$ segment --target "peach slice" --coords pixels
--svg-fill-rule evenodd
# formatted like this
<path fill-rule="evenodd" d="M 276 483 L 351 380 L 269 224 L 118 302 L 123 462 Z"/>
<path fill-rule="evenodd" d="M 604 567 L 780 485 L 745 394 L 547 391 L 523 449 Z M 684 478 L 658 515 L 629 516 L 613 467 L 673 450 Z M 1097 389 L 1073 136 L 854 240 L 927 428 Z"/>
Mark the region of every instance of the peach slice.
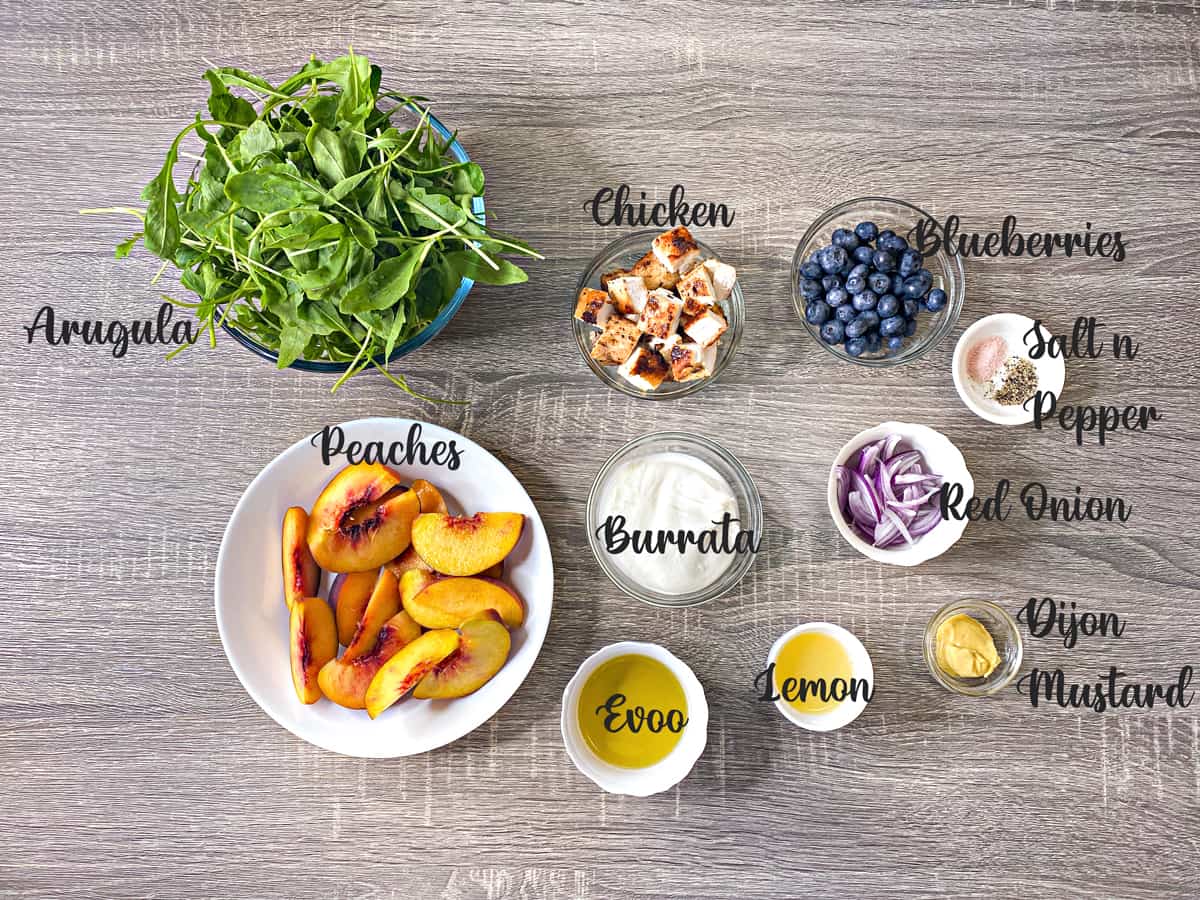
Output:
<path fill-rule="evenodd" d="M 399 475 L 384 465 L 360 463 L 346 467 L 327 484 L 314 505 L 308 521 L 307 541 L 315 561 L 325 569 L 336 572 L 356 572 L 377 568 L 400 554 L 410 545 L 412 524 L 420 511 L 420 500 L 414 491 L 400 488 Z"/>
<path fill-rule="evenodd" d="M 365 608 L 343 655 L 343 659 L 348 661 L 367 655 L 375 645 L 379 634 L 387 621 L 401 611 L 401 602 L 398 583 L 395 577 L 388 569 L 384 568 L 380 572 Z"/>
<path fill-rule="evenodd" d="M 413 491 L 417 494 L 420 501 L 421 513 L 433 513 L 446 514 L 448 510 L 442 494 L 433 484 L 423 479 L 416 479 L 411 486 Z"/>
<path fill-rule="evenodd" d="M 405 609 L 421 625 L 428 628 L 455 628 L 486 610 L 496 610 L 506 626 L 513 628 L 522 625 L 525 615 L 524 603 L 516 592 L 501 581 L 479 577 L 455 577 L 434 579 L 414 596 L 404 598 Z"/>
<path fill-rule="evenodd" d="M 336 576 L 330 588 L 329 601 L 333 607 L 336 619 L 339 642 L 344 646 L 349 646 L 367 607 L 379 576 L 378 571 L 370 570 L 364 572 L 348 573 L 341 573 Z"/>
<path fill-rule="evenodd" d="M 407 570 L 414 569 L 420 569 L 432 572 L 432 567 L 421 558 L 411 546 L 395 559 L 386 564 L 399 580 Z"/>
<path fill-rule="evenodd" d="M 406 608 L 421 591 L 438 579 L 437 575 L 431 571 L 419 569 L 411 569 L 402 575 L 399 582 L 399 590 L 402 605 Z"/>
<path fill-rule="evenodd" d="M 469 517 L 459 517 L 442 514 L 422 513 L 412 525 L 412 544 L 418 554 L 436 571 L 445 575 L 468 576 L 477 574 L 502 561 L 513 549 L 520 537 L 525 517 L 519 513 L 479 513 Z"/>
<path fill-rule="evenodd" d="M 309 515 L 303 507 L 291 507 L 286 511 L 282 525 L 282 565 L 285 601 L 289 610 L 298 599 L 317 595 L 320 586 L 321 572 L 309 549 L 306 538 Z"/>
<path fill-rule="evenodd" d="M 312 704 L 321 698 L 322 692 L 319 683 L 319 672 L 324 665 L 336 656 L 338 644 L 333 614 L 326 601 L 318 597 L 299 598 L 292 606 L 290 617 L 290 656 L 292 679 L 298 697 L 303 704 Z"/>
<path fill-rule="evenodd" d="M 441 663 L 416 686 L 413 696 L 419 699 L 447 699 L 465 696 L 477 690 L 489 681 L 505 664 L 511 647 L 511 638 L 499 615 L 490 609 L 462 624 L 459 629 L 460 641 L 459 648 Z"/>
<path fill-rule="evenodd" d="M 388 620 L 379 632 L 375 646 L 368 654 L 351 660 L 345 658 L 332 660 L 326 663 L 319 672 L 318 683 L 325 696 L 336 704 L 353 709 L 365 709 L 365 697 L 367 689 L 374 676 L 385 663 L 405 646 L 421 635 L 421 628 L 403 611 Z"/>
<path fill-rule="evenodd" d="M 369 715 L 373 719 L 409 692 L 440 663 L 458 649 L 460 642 L 459 633 L 451 628 L 426 632 L 404 647 L 387 661 L 374 676 L 365 694 L 365 705 Z"/>

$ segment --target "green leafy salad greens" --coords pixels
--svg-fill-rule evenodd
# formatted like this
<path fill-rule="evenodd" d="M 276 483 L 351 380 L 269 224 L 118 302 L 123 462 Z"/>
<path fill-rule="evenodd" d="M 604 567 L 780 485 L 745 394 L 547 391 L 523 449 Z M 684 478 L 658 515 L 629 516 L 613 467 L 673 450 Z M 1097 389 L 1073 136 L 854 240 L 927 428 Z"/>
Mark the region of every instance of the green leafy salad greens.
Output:
<path fill-rule="evenodd" d="M 475 162 L 459 162 L 448 152 L 454 138 L 440 139 L 419 99 L 380 90 L 381 69 L 353 52 L 327 63 L 315 58 L 278 86 L 243 70 L 224 66 L 204 72 L 211 86 L 207 117 L 200 114 L 174 138 L 160 172 L 142 191 L 145 210 L 123 207 L 83 212 L 125 212 L 140 217 L 143 229 L 117 246 L 116 257 L 125 258 L 140 239 L 152 254 L 179 269 L 181 283 L 200 298 L 195 302 L 163 298 L 193 311 L 215 347 L 216 329 L 226 323 L 274 353 L 281 369 L 302 358 L 347 366 L 333 388 L 372 365 L 411 394 L 403 377 L 387 371 L 386 362 L 396 347 L 426 327 L 452 298 L 464 276 L 490 285 L 525 282 L 526 273 L 501 255 L 542 258 L 526 244 L 477 222 L 472 205 L 484 192 L 484 173 Z M 177 189 L 173 174 L 181 155 L 197 160 L 182 192 Z M 204 143 L 202 157 L 181 151 L 181 142 L 192 132 Z M 392 123 L 394 118 L 418 119 L 415 128 Z"/>

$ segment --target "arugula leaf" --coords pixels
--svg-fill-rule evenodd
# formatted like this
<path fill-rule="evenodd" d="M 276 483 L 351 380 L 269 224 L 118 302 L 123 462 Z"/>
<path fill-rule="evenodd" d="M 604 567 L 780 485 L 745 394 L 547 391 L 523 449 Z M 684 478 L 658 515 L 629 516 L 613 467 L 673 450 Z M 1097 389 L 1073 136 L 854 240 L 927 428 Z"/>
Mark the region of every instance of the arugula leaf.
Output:
<path fill-rule="evenodd" d="M 246 163 L 253 162 L 256 157 L 275 151 L 277 147 L 277 138 L 265 121 L 260 119 L 255 121 L 241 134 L 239 144 L 242 161 Z"/>
<path fill-rule="evenodd" d="M 446 253 L 445 258 L 448 264 L 461 276 L 489 285 L 506 285 L 526 282 L 529 276 L 519 267 L 504 259 L 496 259 L 500 269 L 494 269 L 483 262 L 477 254 L 469 251 L 461 250 Z"/>
<path fill-rule="evenodd" d="M 144 232 L 139 230 L 126 240 L 119 243 L 116 247 L 114 254 L 115 258 L 120 259 L 127 257 L 139 239 L 143 238 Z"/>
<path fill-rule="evenodd" d="M 397 257 L 385 260 L 370 274 L 345 295 L 337 305 L 343 314 L 352 315 L 365 311 L 383 309 L 396 304 L 409 289 L 414 273 L 426 254 L 423 246 L 416 246 Z"/>
<path fill-rule="evenodd" d="M 225 183 L 225 194 L 231 200 L 240 205 L 260 213 L 280 212 L 306 206 L 317 206 L 324 197 L 322 193 L 293 178 L 269 172 L 256 172 L 250 171 L 231 176 Z"/>
<path fill-rule="evenodd" d="M 347 178 L 351 168 L 350 161 L 344 148 L 336 133 L 324 127 L 318 123 L 314 123 L 306 136 L 306 145 L 317 169 L 330 185 L 335 185 Z"/>
<path fill-rule="evenodd" d="M 144 242 L 150 252 L 166 261 L 172 259 L 180 241 L 179 217 L 177 205 L 181 199 L 173 180 L 173 171 L 178 152 L 173 145 L 160 172 L 147 186 Z"/>

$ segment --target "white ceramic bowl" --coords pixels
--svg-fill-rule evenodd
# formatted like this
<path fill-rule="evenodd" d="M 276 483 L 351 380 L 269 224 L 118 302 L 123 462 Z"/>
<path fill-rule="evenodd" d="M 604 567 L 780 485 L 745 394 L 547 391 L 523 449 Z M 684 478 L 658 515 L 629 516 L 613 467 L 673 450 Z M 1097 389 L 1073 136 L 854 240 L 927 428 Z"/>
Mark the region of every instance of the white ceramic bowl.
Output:
<path fill-rule="evenodd" d="M 944 553 L 960 538 L 967 524 L 967 519 L 946 518 L 931 531 L 914 541 L 913 545 L 903 544 L 888 548 L 877 548 L 865 541 L 850 527 L 838 505 L 837 488 L 834 466 L 843 465 L 863 446 L 896 433 L 900 434 L 907 445 L 923 454 L 926 470 L 942 476 L 944 481 L 962 484 L 965 498 L 974 495 L 974 484 L 961 452 L 940 432 L 923 425 L 889 421 L 861 432 L 843 446 L 837 455 L 830 470 L 827 491 L 828 507 L 836 527 L 844 539 L 861 554 L 879 562 L 902 566 L 914 566 Z"/>
<path fill-rule="evenodd" d="M 215 586 L 215 613 L 222 643 L 232 668 L 248 693 L 269 716 L 299 737 L 326 750 L 357 757 L 384 758 L 422 753 L 460 738 L 492 717 L 521 685 L 534 663 L 548 629 L 553 599 L 553 566 L 546 532 L 530 497 L 503 463 L 478 444 L 446 428 L 404 419 L 372 418 L 342 423 L 347 441 L 405 442 L 413 425 L 419 425 L 424 444 L 453 441 L 461 451 L 461 465 L 455 469 L 431 463 L 394 466 L 406 483 L 423 477 L 441 489 L 452 512 L 501 510 L 525 513 L 526 523 L 519 542 L 505 562 L 505 578 L 524 598 L 528 613 L 523 625 L 513 631 L 510 657 L 494 678 L 473 694 L 458 699 L 425 701 L 407 697 L 373 722 L 364 711 L 347 709 L 325 700 L 306 706 L 297 699 L 290 675 L 288 613 L 282 592 L 280 523 L 288 506 L 310 507 L 327 481 L 346 465 L 343 457 L 327 467 L 306 435 L 270 462 L 247 488 L 229 520 L 217 559 Z M 331 575 L 325 572 L 320 596 L 327 597 Z"/>
<path fill-rule="evenodd" d="M 873 695 L 874 687 L 872 661 L 862 642 L 852 633 L 837 625 L 824 622 L 815 622 L 799 625 L 780 636 L 771 648 L 768 658 L 768 665 L 775 664 L 783 647 L 795 636 L 802 633 L 816 632 L 828 635 L 837 640 L 847 652 L 851 663 L 851 678 L 865 681 Z M 775 706 L 783 716 L 796 725 L 811 731 L 832 731 L 840 728 L 855 720 L 867 706 L 868 701 L 863 697 L 845 700 L 832 709 L 819 713 L 804 713 L 782 698 L 775 700 Z M 798 677 L 793 673 L 783 673 L 784 677 Z"/>
<path fill-rule="evenodd" d="M 566 751 L 578 770 L 608 793 L 645 797 L 668 790 L 687 776 L 702 753 L 707 741 L 708 707 L 703 688 L 689 666 L 661 646 L 649 643 L 624 641 L 606 646 L 590 656 L 583 662 L 564 690 L 561 715 L 561 728 Z M 688 721 L 678 743 L 668 756 L 654 765 L 638 769 L 615 766 L 600 759 L 591 751 L 581 733 L 576 712 L 579 696 L 590 674 L 600 665 L 611 658 L 637 653 L 665 664 L 679 680 L 686 698 Z"/>
<path fill-rule="evenodd" d="M 1033 421 L 1034 415 L 1032 404 L 1027 408 L 1023 406 L 1003 406 L 985 395 L 985 385 L 971 379 L 967 373 L 967 349 L 977 341 L 996 336 L 1003 337 L 1009 347 L 1009 355 L 1028 357 L 1028 348 L 1024 341 L 1024 335 L 1031 331 L 1036 323 L 1027 316 L 1010 313 L 1001 313 L 985 317 L 972 324 L 958 340 L 953 357 L 952 372 L 954 383 L 960 397 L 970 410 L 987 421 L 1003 425 L 1025 424 Z M 1045 354 L 1038 359 L 1030 359 L 1037 372 L 1039 390 L 1060 396 L 1066 379 L 1064 357 Z M 1052 336 L 1043 324 L 1041 328 L 1044 340 L 1049 341 Z"/>

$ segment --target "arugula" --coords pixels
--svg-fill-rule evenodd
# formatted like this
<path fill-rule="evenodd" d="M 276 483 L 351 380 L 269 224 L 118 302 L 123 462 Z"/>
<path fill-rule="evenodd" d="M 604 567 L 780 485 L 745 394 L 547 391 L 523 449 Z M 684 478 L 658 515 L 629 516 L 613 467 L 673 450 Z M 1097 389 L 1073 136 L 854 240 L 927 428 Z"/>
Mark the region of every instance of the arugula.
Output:
<path fill-rule="evenodd" d="M 404 378 L 386 370 L 393 349 L 425 328 L 449 302 L 464 277 L 495 286 L 527 281 L 526 272 L 502 256 L 543 258 L 524 242 L 491 229 L 472 215 L 473 201 L 484 194 L 484 172 L 475 162 L 459 162 L 448 152 L 453 139 L 441 140 L 417 98 L 381 90 L 382 70 L 354 51 L 326 63 L 314 58 L 278 86 L 242 69 L 221 66 L 203 73 L 211 88 L 205 119 L 200 114 L 177 134 L 156 177 L 142 191 L 145 209 L 119 207 L 81 212 L 132 214 L 142 221 L 138 232 L 117 246 L 116 257 L 125 258 L 139 241 L 166 266 L 176 266 L 183 286 L 198 296 L 197 302 L 171 301 L 194 312 L 214 347 L 217 329 L 227 323 L 276 354 L 279 369 L 300 359 L 336 362 L 347 367 L 332 389 L 372 366 L 415 397 Z M 177 188 L 174 174 L 180 156 L 197 160 L 182 192 Z M 403 130 L 391 122 L 395 113 L 406 106 L 420 113 L 417 126 Z M 181 151 L 183 139 L 194 132 L 203 144 L 202 156 Z"/>

